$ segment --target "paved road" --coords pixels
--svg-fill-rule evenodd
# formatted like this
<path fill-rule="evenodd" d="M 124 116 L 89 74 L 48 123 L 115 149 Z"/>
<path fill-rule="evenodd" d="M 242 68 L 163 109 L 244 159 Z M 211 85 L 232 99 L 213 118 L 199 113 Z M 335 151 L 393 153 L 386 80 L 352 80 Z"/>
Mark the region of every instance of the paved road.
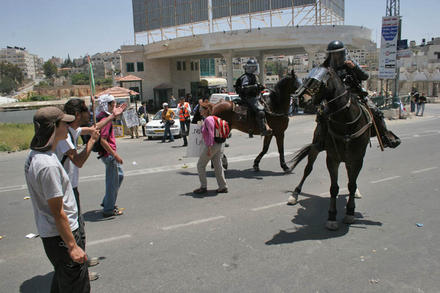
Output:
<path fill-rule="evenodd" d="M 440 105 L 429 105 L 423 118 L 388 122 L 389 127 L 401 136 L 403 143 L 398 149 L 380 152 L 375 141 L 367 152 L 366 159 L 358 184 L 365 198 L 357 201 L 357 222 L 350 226 L 342 225 L 337 232 L 327 231 L 324 227 L 327 214 L 329 181 L 325 163 L 325 155 L 321 154 L 296 206 L 286 206 L 287 191 L 293 189 L 302 175 L 303 163 L 294 174 L 284 175 L 279 167 L 275 145 L 271 146 L 269 157 L 262 160 L 260 173 L 251 171 L 252 159 L 261 147 L 259 138 L 248 139 L 246 135 L 234 132 L 226 152 L 230 161 L 230 169 L 225 172 L 230 190 L 228 194 L 216 195 L 211 191 L 207 197 L 195 197 L 190 191 L 199 186 L 194 158 L 184 158 L 184 149 L 180 147 L 181 141 L 165 145 L 155 141 L 123 139 L 118 141 L 126 175 L 117 204 L 126 208 L 124 216 L 103 220 L 98 207 L 103 194 L 103 164 L 91 157 L 81 172 L 80 189 L 87 227 L 89 255 L 102 257 L 101 264 L 93 269 L 101 274 L 100 279 L 92 283 L 93 292 L 387 292 L 439 292 L 440 284 L 439 218 L 440 154 L 438 147 L 440 140 Z M 0 236 L 0 274 L 2 278 L 0 292 L 47 292 L 52 275 L 52 269 L 43 251 L 40 238 L 26 240 L 25 235 L 35 231 L 31 202 L 23 199 L 27 194 L 23 177 L 24 152 L 0 156 Z M 310 141 L 315 123 L 311 115 L 291 119 L 286 139 L 286 150 L 291 153 Z M 345 197 L 341 196 L 338 201 L 338 219 L 342 219 Z M 212 170 L 208 177 L 209 190 L 217 188 Z M 341 167 L 340 188 L 346 187 L 346 175 Z"/>

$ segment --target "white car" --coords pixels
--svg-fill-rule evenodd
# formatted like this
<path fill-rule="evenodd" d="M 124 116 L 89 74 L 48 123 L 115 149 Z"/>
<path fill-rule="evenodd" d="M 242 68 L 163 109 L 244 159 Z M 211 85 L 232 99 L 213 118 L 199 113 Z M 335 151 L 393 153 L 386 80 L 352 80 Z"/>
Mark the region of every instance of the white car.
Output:
<path fill-rule="evenodd" d="M 228 101 L 233 101 L 237 99 L 240 99 L 239 95 L 235 93 L 215 93 L 210 96 L 209 101 L 210 102 L 214 104 L 215 104 L 221 101 L 221 100 Z"/>
<path fill-rule="evenodd" d="M 164 123 L 162 123 L 162 111 L 164 110 L 159 110 L 154 116 L 146 125 L 146 134 L 148 138 L 149 139 L 153 139 L 154 137 L 158 137 L 162 138 L 164 133 L 165 127 Z M 179 137 L 180 135 L 180 123 L 178 113 L 178 109 L 176 108 L 169 108 L 174 111 L 175 115 L 174 119 L 175 123 L 170 128 L 171 132 L 174 137 Z"/>

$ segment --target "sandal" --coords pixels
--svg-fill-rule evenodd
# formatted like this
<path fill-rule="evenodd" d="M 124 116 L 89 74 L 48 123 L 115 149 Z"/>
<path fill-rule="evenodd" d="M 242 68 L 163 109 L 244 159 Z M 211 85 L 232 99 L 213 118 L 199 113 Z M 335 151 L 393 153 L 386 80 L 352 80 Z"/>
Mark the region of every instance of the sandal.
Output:
<path fill-rule="evenodd" d="M 112 210 L 114 211 L 110 213 L 105 213 L 104 211 L 103 216 L 105 218 L 106 218 L 114 216 L 119 216 L 123 214 L 124 213 L 120 210 L 114 209 L 116 210 Z"/>

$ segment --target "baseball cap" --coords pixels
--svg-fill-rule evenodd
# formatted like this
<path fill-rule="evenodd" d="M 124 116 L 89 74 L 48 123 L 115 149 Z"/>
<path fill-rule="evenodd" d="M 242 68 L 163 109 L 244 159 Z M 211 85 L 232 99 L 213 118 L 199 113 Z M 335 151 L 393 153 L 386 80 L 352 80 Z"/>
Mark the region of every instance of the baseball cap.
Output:
<path fill-rule="evenodd" d="M 45 151 L 49 150 L 53 143 L 55 135 L 56 122 L 61 121 L 67 122 L 71 122 L 75 120 L 75 116 L 63 113 L 63 111 L 56 107 L 45 107 L 38 110 L 35 114 L 33 118 L 35 133 L 30 145 L 30 149 L 41 151 Z"/>

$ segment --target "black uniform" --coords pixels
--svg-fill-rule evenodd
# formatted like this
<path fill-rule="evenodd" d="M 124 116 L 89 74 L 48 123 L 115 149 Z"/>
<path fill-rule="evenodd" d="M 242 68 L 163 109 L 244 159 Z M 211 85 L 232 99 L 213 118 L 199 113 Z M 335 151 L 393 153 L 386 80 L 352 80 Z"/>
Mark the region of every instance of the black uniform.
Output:
<path fill-rule="evenodd" d="M 265 120 L 265 116 L 264 107 L 260 101 L 260 92 L 263 88 L 258 82 L 256 76 L 250 73 L 245 73 L 237 79 L 235 86 L 236 91 L 239 95 L 242 100 L 253 110 L 256 115 L 258 125 L 261 131 L 262 135 L 266 135 L 267 133 Z"/>

